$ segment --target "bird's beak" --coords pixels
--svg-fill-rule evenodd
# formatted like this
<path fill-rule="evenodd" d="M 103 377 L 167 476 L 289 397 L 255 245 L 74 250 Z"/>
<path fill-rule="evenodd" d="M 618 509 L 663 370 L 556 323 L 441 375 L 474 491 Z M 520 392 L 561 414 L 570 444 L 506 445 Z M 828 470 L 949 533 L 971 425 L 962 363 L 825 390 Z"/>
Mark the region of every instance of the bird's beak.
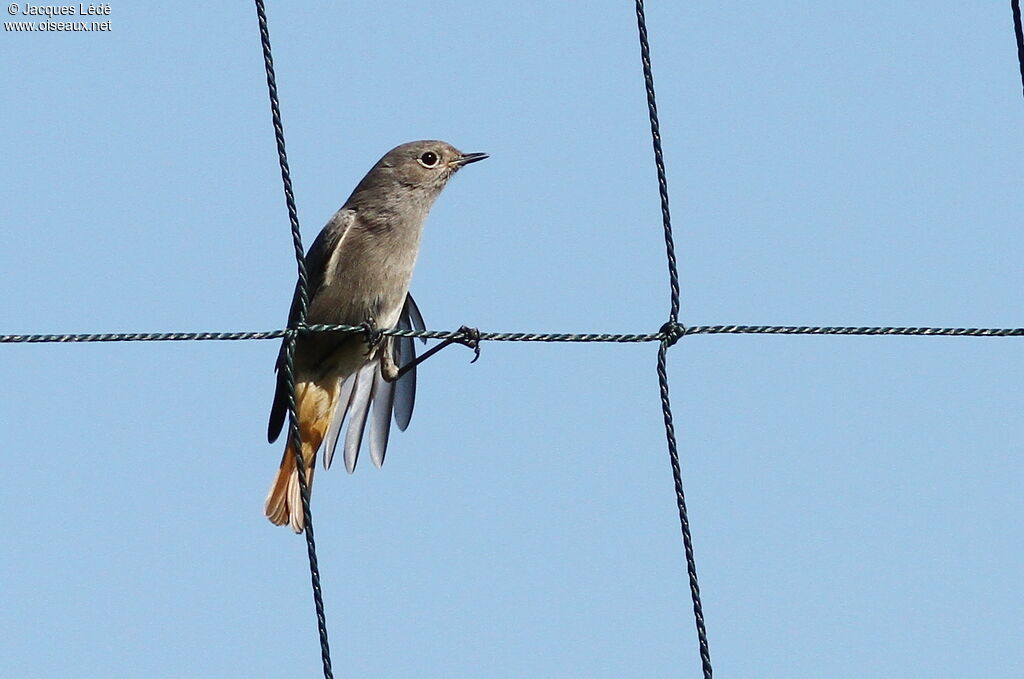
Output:
<path fill-rule="evenodd" d="M 453 165 L 457 168 L 460 168 L 465 165 L 483 160 L 489 157 L 489 155 L 485 153 L 470 153 L 468 154 L 464 154 L 453 161 Z"/>

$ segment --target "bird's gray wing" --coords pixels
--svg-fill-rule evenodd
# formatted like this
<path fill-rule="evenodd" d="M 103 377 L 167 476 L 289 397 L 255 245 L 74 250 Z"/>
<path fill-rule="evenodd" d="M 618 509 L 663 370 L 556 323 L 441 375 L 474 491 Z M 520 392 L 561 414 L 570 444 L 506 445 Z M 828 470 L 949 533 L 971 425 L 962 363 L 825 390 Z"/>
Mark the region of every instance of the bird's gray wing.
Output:
<path fill-rule="evenodd" d="M 373 398 L 373 389 L 375 372 L 379 370 L 378 362 L 371 362 L 359 370 L 353 378 L 356 380 L 348 410 L 349 420 L 344 442 L 344 460 L 346 469 L 350 474 L 354 471 L 370 404 Z"/>
<path fill-rule="evenodd" d="M 355 214 L 351 209 L 342 208 L 335 213 L 318 235 L 306 253 L 304 260 L 308 286 L 308 298 L 311 302 L 322 287 L 331 258 L 336 248 L 348 230 L 355 220 Z M 298 282 L 294 293 L 288 321 L 290 326 L 297 319 L 299 312 L 300 292 Z"/>
<path fill-rule="evenodd" d="M 407 315 L 412 328 L 418 331 L 425 331 L 426 329 L 423 317 L 411 294 L 407 294 L 405 303 L 402 314 L 403 318 Z M 426 344 L 427 340 L 424 336 L 420 338 L 422 344 Z"/>
<path fill-rule="evenodd" d="M 382 467 L 385 455 L 390 431 L 392 412 L 395 399 L 396 383 L 388 381 L 384 378 L 378 361 L 374 377 L 372 394 L 373 408 L 370 425 L 370 449 L 371 459 L 376 467 Z M 391 346 L 386 346 L 385 350 L 392 351 Z"/>
<path fill-rule="evenodd" d="M 372 412 L 370 416 L 369 449 L 374 466 L 381 467 L 385 459 L 393 415 L 399 428 L 404 431 L 410 422 L 414 406 L 416 380 L 415 367 L 396 381 L 392 382 L 385 379 L 379 361 L 373 375 L 373 386 L 369 397 L 372 402 Z M 405 366 L 416 358 L 414 339 L 407 337 L 393 337 L 387 339 L 381 350 L 390 353 L 397 367 Z M 424 321 L 411 295 L 407 295 L 398 325 L 402 329 L 425 330 Z M 349 424 L 350 429 L 356 424 L 354 418 Z"/>
<path fill-rule="evenodd" d="M 331 416 L 330 423 L 323 442 L 324 452 L 323 464 L 325 469 L 329 469 L 331 465 L 341 429 L 350 405 L 356 382 L 358 378 L 359 371 L 342 379 L 338 398 Z"/>
<path fill-rule="evenodd" d="M 354 213 L 342 207 L 329 221 L 316 238 L 305 256 L 304 261 L 307 278 L 308 300 L 312 300 L 322 287 L 327 269 L 335 249 L 348 229 L 354 221 Z M 284 379 L 284 371 L 286 340 L 283 340 L 275 368 L 278 374 L 277 385 L 268 426 L 268 442 L 273 443 L 281 432 L 287 413 L 287 390 Z M 297 281 L 289 314 L 288 326 L 298 319 L 300 303 L 300 288 Z"/>
<path fill-rule="evenodd" d="M 372 461 L 378 468 L 384 463 L 389 439 L 392 416 L 402 431 L 408 426 L 414 405 L 416 377 L 414 368 L 393 383 L 384 378 L 380 361 L 374 361 L 344 380 L 325 439 L 325 467 L 329 467 L 346 417 L 348 424 L 344 440 L 344 456 L 346 468 L 351 473 L 355 468 L 367 420 L 369 419 L 369 447 Z M 413 338 L 392 337 L 386 339 L 381 351 L 390 352 L 399 368 L 416 358 Z M 407 296 L 398 325 L 404 329 L 424 329 L 423 319 L 411 297 Z"/>
<path fill-rule="evenodd" d="M 394 386 L 394 418 L 399 430 L 405 431 L 411 420 L 415 401 L 416 379 L 416 371 L 415 366 L 399 379 Z M 399 329 L 409 330 L 413 329 L 421 331 L 426 329 L 423 318 L 410 293 L 406 298 L 398 324 Z M 416 354 L 414 339 L 410 337 L 398 337 L 394 343 L 395 362 L 400 369 L 415 360 Z"/>

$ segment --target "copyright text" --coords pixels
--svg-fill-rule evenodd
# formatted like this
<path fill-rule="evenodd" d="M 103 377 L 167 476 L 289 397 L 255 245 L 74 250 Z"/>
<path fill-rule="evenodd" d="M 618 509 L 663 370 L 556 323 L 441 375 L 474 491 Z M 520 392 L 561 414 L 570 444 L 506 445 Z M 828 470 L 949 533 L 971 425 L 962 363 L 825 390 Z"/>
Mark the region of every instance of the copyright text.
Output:
<path fill-rule="evenodd" d="M 38 5 L 26 3 L 10 3 L 7 8 L 8 15 L 45 19 L 34 21 L 14 21 L 4 22 L 4 30 L 18 32 L 107 32 L 111 31 L 111 20 L 70 21 L 64 18 L 81 17 L 91 19 L 112 16 L 112 6 L 108 3 L 82 3 L 75 5 Z"/>

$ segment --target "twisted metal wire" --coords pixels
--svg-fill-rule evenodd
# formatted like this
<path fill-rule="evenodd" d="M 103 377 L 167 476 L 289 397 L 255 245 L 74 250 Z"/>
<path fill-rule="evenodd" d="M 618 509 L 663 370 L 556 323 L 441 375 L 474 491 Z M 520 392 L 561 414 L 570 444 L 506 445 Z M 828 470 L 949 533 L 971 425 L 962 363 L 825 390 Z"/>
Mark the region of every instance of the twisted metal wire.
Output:
<path fill-rule="evenodd" d="M 890 335 L 915 336 L 997 337 L 1024 336 L 1024 328 L 980 328 L 958 327 L 901 327 L 879 326 L 775 326 L 753 325 L 705 325 L 688 327 L 684 331 L 685 335 L 708 334 L 771 334 L 794 335 L 847 335 L 870 336 Z"/>
<path fill-rule="evenodd" d="M 546 342 L 569 343 L 581 342 L 618 343 L 674 342 L 679 338 L 692 335 L 743 334 L 897 336 L 1013 337 L 1024 336 L 1024 328 L 1004 327 L 1000 328 L 898 326 L 790 326 L 768 325 L 707 325 L 689 326 L 666 324 L 660 332 L 632 334 L 582 333 L 479 332 L 480 341 L 513 342 Z M 60 343 L 113 342 L 236 341 L 282 339 L 294 334 L 317 332 L 366 332 L 362 326 L 333 325 L 309 325 L 285 330 L 229 332 L 99 333 L 75 334 L 14 334 L 0 335 L 0 343 Z M 420 331 L 396 329 L 379 330 L 384 335 L 444 340 L 465 338 L 461 331 Z"/>
<path fill-rule="evenodd" d="M 680 305 L 680 289 L 677 268 L 677 263 L 672 232 L 667 181 L 651 64 L 649 43 L 643 4 L 643 0 L 636 0 L 636 9 L 643 75 L 644 79 L 659 193 L 670 285 L 670 322 L 677 322 Z"/>
<path fill-rule="evenodd" d="M 0 335 L 0 343 L 76 343 L 99 342 L 135 342 L 146 341 L 155 342 L 178 341 L 236 341 L 284 338 L 288 331 L 282 330 L 265 332 L 177 332 L 143 333 L 139 332 L 121 333 L 46 334 L 18 334 Z"/>
<path fill-rule="evenodd" d="M 636 0 L 637 25 L 655 163 L 657 174 L 670 286 L 670 308 L 668 322 L 662 327 L 657 362 L 657 370 L 664 423 L 682 536 L 702 670 L 705 679 L 711 679 L 713 674 L 697 575 L 690 528 L 671 408 L 666 362 L 668 349 L 683 335 L 678 322 L 680 299 L 678 275 L 671 221 L 666 175 L 651 63 L 649 42 L 643 0 Z"/>
<path fill-rule="evenodd" d="M 667 372 L 667 351 L 671 345 L 663 340 L 659 346 L 657 360 L 657 371 L 659 383 L 659 393 L 662 405 L 666 436 L 677 504 L 679 521 L 681 529 L 695 624 L 698 632 L 698 645 L 703 675 L 707 679 L 711 679 L 713 673 L 697 574 L 690 525 L 686 505 L 673 418 L 669 398 L 669 384 Z"/>
<path fill-rule="evenodd" d="M 282 369 L 286 387 L 289 422 L 289 433 L 297 470 L 304 521 L 304 529 L 323 668 L 324 679 L 333 679 L 333 674 L 311 512 L 309 491 L 302 452 L 295 397 L 294 360 L 298 333 L 290 332 L 285 335 L 285 360 Z M 298 282 L 298 302 L 297 313 L 290 321 L 290 331 L 304 324 L 308 305 L 308 284 L 303 247 L 287 157 L 265 8 L 263 0 L 255 0 L 270 102 L 272 119 L 297 268 Z"/>
<path fill-rule="evenodd" d="M 1024 28 L 1022 28 L 1022 24 L 1020 0 L 1011 0 L 1011 6 L 1016 42 L 1018 60 L 1022 84 L 1022 91 L 1024 91 Z"/>

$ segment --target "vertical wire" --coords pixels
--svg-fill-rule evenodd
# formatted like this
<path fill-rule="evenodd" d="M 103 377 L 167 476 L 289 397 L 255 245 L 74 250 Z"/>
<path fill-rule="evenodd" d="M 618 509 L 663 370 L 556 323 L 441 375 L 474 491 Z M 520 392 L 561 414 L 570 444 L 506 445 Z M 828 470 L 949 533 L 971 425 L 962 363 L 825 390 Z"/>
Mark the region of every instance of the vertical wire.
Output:
<path fill-rule="evenodd" d="M 309 290 L 300 230 L 287 157 L 266 15 L 263 0 L 255 0 L 261 38 L 273 124 L 298 274 L 298 305 L 297 312 L 285 338 L 285 360 L 283 368 L 286 387 L 289 418 L 289 434 L 297 469 L 304 519 L 306 544 L 321 652 L 324 679 L 333 679 L 330 652 L 310 504 L 309 488 L 307 482 L 301 444 L 301 435 L 298 423 L 295 394 L 294 359 L 299 330 L 304 327 L 308 304 Z"/>
<path fill-rule="evenodd" d="M 667 350 L 685 333 L 678 323 L 680 296 L 677 266 L 671 222 L 667 182 L 651 63 L 649 42 L 643 0 L 636 0 L 636 12 L 642 64 L 659 190 L 670 285 L 670 305 L 669 320 L 663 327 L 657 362 L 659 390 L 683 543 L 703 676 L 707 679 L 711 679 L 713 674 L 697 576 L 692 539 L 686 505 L 671 405 L 667 372 Z"/>

